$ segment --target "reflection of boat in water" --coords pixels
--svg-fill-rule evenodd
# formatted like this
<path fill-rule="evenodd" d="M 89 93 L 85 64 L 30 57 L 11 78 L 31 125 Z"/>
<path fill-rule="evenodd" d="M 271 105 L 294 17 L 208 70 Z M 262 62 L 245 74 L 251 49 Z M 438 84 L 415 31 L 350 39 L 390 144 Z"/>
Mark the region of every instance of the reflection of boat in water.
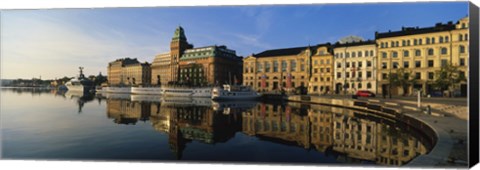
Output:
<path fill-rule="evenodd" d="M 195 87 L 191 88 L 177 87 L 162 87 L 162 90 L 161 90 L 164 96 L 181 97 L 206 97 L 210 98 L 212 89 L 211 87 Z"/>
<path fill-rule="evenodd" d="M 134 94 L 130 95 L 130 97 L 131 101 L 148 102 L 161 102 L 162 98 L 160 95 L 147 95 Z"/>
<path fill-rule="evenodd" d="M 83 67 L 79 67 L 80 71 L 79 76 L 67 82 L 65 85 L 69 92 L 70 91 L 76 91 L 85 93 L 90 92 L 94 90 L 94 82 L 86 78 L 85 77 L 83 73 Z"/>
<path fill-rule="evenodd" d="M 162 92 L 162 88 L 160 87 L 131 87 L 131 93 L 134 94 L 151 95 L 160 95 L 164 92 Z"/>
<path fill-rule="evenodd" d="M 107 99 L 115 99 L 126 100 L 130 100 L 130 94 L 118 93 L 101 93 L 100 95 L 101 97 L 105 97 Z"/>
<path fill-rule="evenodd" d="M 258 102 L 256 101 L 212 101 L 212 109 L 215 111 L 220 111 L 224 113 L 224 114 L 228 114 L 233 112 L 240 111 L 240 112 L 246 110 L 250 109 L 256 106 Z"/>
<path fill-rule="evenodd" d="M 167 96 L 163 97 L 161 101 L 162 103 L 162 105 L 183 106 L 206 106 L 210 107 L 212 104 L 212 102 L 210 98 L 201 98 L 183 97 L 165 97 Z"/>
<path fill-rule="evenodd" d="M 227 85 L 223 85 L 223 88 L 219 87 L 217 87 L 213 88 L 212 97 L 213 100 L 242 100 L 255 99 L 260 97 L 261 95 L 253 90 L 248 86 L 239 86 Z"/>
<path fill-rule="evenodd" d="M 81 113 L 82 111 L 83 105 L 88 102 L 93 101 L 94 97 L 94 95 L 89 93 L 79 92 L 81 91 L 70 91 L 70 90 L 65 93 L 65 97 L 69 98 L 70 99 L 77 99 L 77 102 L 79 106 L 78 113 Z"/>

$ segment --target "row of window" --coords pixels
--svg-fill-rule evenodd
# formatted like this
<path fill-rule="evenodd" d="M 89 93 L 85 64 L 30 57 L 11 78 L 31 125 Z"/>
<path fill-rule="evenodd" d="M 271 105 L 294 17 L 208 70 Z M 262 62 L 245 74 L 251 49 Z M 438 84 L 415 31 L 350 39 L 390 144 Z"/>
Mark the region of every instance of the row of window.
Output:
<path fill-rule="evenodd" d="M 326 73 L 330 73 L 330 68 L 323 68 L 317 69 L 319 68 L 314 68 L 313 71 L 313 73 L 318 73 L 318 72 L 320 69 L 320 73 L 324 73 L 325 70 Z"/>
<path fill-rule="evenodd" d="M 366 57 L 373 57 L 374 55 L 374 51 L 372 50 L 366 50 L 363 52 L 364 51 L 349 52 L 345 52 L 345 58 L 348 58 L 353 57 L 351 58 L 358 57 L 363 57 L 363 55 Z M 335 53 L 335 58 L 342 58 L 344 57 L 344 53 L 342 52 L 338 52 L 340 53 Z"/>
<path fill-rule="evenodd" d="M 417 39 L 413 39 L 413 43 L 411 45 L 411 40 L 402 40 L 402 47 L 414 45 L 423 45 L 423 39 L 421 38 Z M 399 47 L 400 47 L 399 41 L 391 41 L 390 43 L 386 42 L 381 42 L 380 44 L 380 48 Z M 425 39 L 425 43 L 428 44 L 435 44 L 436 42 L 436 38 L 434 37 L 426 37 Z M 440 36 L 438 37 L 439 43 L 445 43 L 449 42 L 449 36 Z M 468 41 L 468 34 L 459 34 L 458 37 L 458 41 Z"/>
<path fill-rule="evenodd" d="M 460 58 L 459 60 L 459 64 L 460 66 L 464 66 L 466 65 L 466 61 L 465 58 Z M 427 67 L 435 67 L 434 60 L 428 60 L 427 63 Z M 420 60 L 416 60 L 418 61 L 415 61 L 415 68 L 419 68 L 422 67 L 422 63 Z M 447 65 L 448 64 L 448 60 L 446 59 L 442 59 L 441 62 L 441 67 L 443 67 Z M 410 66 L 410 62 L 408 61 L 404 61 L 403 64 L 403 68 L 409 68 Z M 392 68 L 399 68 L 399 62 L 392 62 Z M 382 62 L 381 68 L 383 69 L 387 69 L 388 68 L 387 63 L 388 62 Z"/>
<path fill-rule="evenodd" d="M 435 72 L 427 72 L 427 77 L 429 80 L 433 80 L 435 75 Z M 414 79 L 415 79 L 419 80 L 423 78 L 422 77 L 420 72 L 416 72 L 415 74 L 414 72 Z M 388 74 L 386 73 L 382 73 L 382 79 L 384 80 L 388 80 Z M 461 71 L 460 70 L 460 75 L 458 76 L 462 77 L 465 77 L 465 72 Z M 409 76 L 411 75 L 405 74 L 404 76 L 405 79 L 409 79 Z"/>
<path fill-rule="evenodd" d="M 271 68 L 271 66 L 270 62 L 264 62 L 264 64 L 257 62 L 256 67 L 257 65 L 256 72 L 270 72 L 270 71 L 274 72 L 278 72 L 279 70 L 278 63 L 277 61 L 273 61 L 273 68 Z M 296 71 L 297 71 L 297 62 L 294 60 L 290 60 L 290 67 L 289 71 L 293 72 Z M 287 63 L 286 61 L 282 61 L 281 64 L 281 70 L 282 72 L 286 72 L 287 70 Z M 249 66 L 245 66 L 245 68 L 244 72 L 247 73 L 254 73 L 254 68 L 253 66 L 247 67 Z M 300 67 L 300 71 L 305 71 L 305 64 L 302 62 L 301 61 Z"/>
<path fill-rule="evenodd" d="M 358 67 L 356 68 L 361 68 L 363 64 L 362 65 L 363 61 L 359 61 L 357 62 L 347 62 L 345 63 L 346 67 L 346 68 L 350 68 L 350 66 L 353 68 Z M 372 67 L 372 61 L 366 61 L 366 67 Z M 337 68 L 341 68 L 342 66 L 342 62 L 337 62 Z"/>
<path fill-rule="evenodd" d="M 448 54 L 448 50 L 446 47 L 442 47 L 441 49 L 440 47 L 440 54 L 442 55 L 446 55 Z M 427 55 L 430 56 L 435 55 L 434 49 L 433 48 L 429 48 L 428 50 L 427 48 Z M 464 54 L 466 51 L 465 46 L 461 45 L 459 47 L 459 53 Z M 414 55 L 417 56 L 422 56 L 422 54 L 421 50 L 417 49 L 415 50 L 414 51 Z M 396 58 L 400 55 L 398 53 L 397 51 L 393 51 L 392 53 L 391 51 L 391 57 Z M 404 50 L 403 53 L 403 57 L 409 57 L 410 55 L 410 51 L 406 50 Z M 387 58 L 387 52 L 381 52 L 382 59 L 383 58 Z"/>
<path fill-rule="evenodd" d="M 314 82 L 319 82 L 317 81 L 320 80 L 320 82 L 323 82 L 325 79 L 328 83 L 330 81 L 330 77 L 325 77 L 327 78 L 321 77 L 320 78 L 320 79 L 317 78 L 319 77 L 315 77 L 314 80 Z"/>
<path fill-rule="evenodd" d="M 363 72 L 345 72 L 345 77 L 347 78 L 363 78 Z M 367 71 L 366 74 L 366 78 L 372 78 L 372 73 L 371 71 Z M 337 77 L 336 75 L 337 79 L 343 78 L 342 77 L 342 72 L 337 72 Z M 351 77 L 350 76 L 351 74 Z"/>

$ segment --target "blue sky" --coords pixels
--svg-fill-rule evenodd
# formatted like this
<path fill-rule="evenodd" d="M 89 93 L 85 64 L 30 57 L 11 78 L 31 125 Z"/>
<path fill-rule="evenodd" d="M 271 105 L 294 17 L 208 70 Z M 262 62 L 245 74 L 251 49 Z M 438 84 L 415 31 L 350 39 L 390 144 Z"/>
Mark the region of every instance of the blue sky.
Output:
<path fill-rule="evenodd" d="M 1 12 L 1 77 L 5 79 L 40 77 L 47 79 L 60 78 L 64 76 L 76 76 L 79 66 L 83 66 L 87 75 L 101 73 L 105 75 L 108 62 L 125 57 L 137 58 L 141 61 L 151 62 L 156 54 L 168 52 L 170 40 L 176 27 L 180 25 L 184 28 L 188 41 L 196 47 L 212 45 L 224 45 L 236 51 L 238 55 L 244 56 L 270 49 L 303 46 L 336 41 L 344 36 L 355 35 L 368 39 L 373 39 L 375 30 L 381 32 L 399 30 L 403 26 L 416 26 L 423 27 L 432 26 L 438 22 L 456 21 L 468 14 L 468 2 L 446 2 L 424 3 L 386 3 L 352 4 L 296 5 L 191 7 L 106 8 L 84 9 L 20 10 L 5 10 Z"/>

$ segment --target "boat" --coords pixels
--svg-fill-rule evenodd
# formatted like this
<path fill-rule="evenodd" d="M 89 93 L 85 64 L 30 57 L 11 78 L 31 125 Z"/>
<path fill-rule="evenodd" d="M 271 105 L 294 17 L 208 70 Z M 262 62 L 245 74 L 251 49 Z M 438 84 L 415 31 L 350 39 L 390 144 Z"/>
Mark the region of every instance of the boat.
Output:
<path fill-rule="evenodd" d="M 105 91 L 108 93 L 117 93 L 130 94 L 131 92 L 131 87 L 121 87 L 109 86 L 108 88 L 107 86 Z"/>
<path fill-rule="evenodd" d="M 130 99 L 132 101 L 145 102 L 149 102 L 160 103 L 162 99 L 160 95 L 152 95 L 136 94 L 132 94 Z"/>
<path fill-rule="evenodd" d="M 94 91 L 95 86 L 94 85 L 93 81 L 90 80 L 86 78 L 85 77 L 83 73 L 83 67 L 79 67 L 80 71 L 80 73 L 78 77 L 71 80 L 66 83 L 65 86 L 66 87 L 68 91 L 73 91 L 77 92 L 88 93 Z"/>
<path fill-rule="evenodd" d="M 260 94 L 256 92 L 248 86 L 234 85 L 229 85 L 227 84 L 222 86 L 224 87 L 217 87 L 213 88 L 212 93 L 212 97 L 211 95 L 212 100 L 241 100 L 256 99 L 262 96 Z"/>
<path fill-rule="evenodd" d="M 194 87 L 190 88 L 178 87 L 163 87 L 161 88 L 161 92 L 164 96 L 183 97 L 201 97 L 210 98 L 212 89 L 211 87 Z"/>
<path fill-rule="evenodd" d="M 131 93 L 134 94 L 151 95 L 162 95 L 163 91 L 162 93 L 162 88 L 160 87 L 132 87 L 131 89 Z"/>

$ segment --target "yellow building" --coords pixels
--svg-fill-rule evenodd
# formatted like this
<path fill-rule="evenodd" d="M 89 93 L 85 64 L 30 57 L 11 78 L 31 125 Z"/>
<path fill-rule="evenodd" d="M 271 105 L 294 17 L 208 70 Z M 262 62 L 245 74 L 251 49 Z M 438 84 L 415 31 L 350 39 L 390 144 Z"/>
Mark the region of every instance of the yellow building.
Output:
<path fill-rule="evenodd" d="M 257 54 L 253 54 L 243 59 L 244 66 L 243 67 L 243 81 L 244 85 L 247 85 L 258 91 L 265 92 L 279 92 L 282 90 L 288 91 L 293 91 L 295 87 L 307 87 L 310 76 L 310 65 L 309 65 L 312 53 L 315 48 L 307 47 L 295 47 L 297 48 L 292 48 L 268 50 Z"/>
<path fill-rule="evenodd" d="M 347 93 L 350 94 L 354 93 L 359 90 L 367 90 L 376 93 L 376 84 L 377 80 L 376 71 L 376 61 L 377 57 L 375 41 L 361 41 L 359 42 L 354 42 L 341 44 L 339 43 L 335 44 L 334 53 L 335 53 L 334 62 L 334 75 L 335 79 L 334 84 L 335 94 L 343 94 Z"/>
<path fill-rule="evenodd" d="M 131 64 L 135 64 L 139 63 L 137 59 L 123 58 L 122 59 L 118 59 L 108 64 L 108 72 L 107 70 L 108 78 L 108 84 L 111 85 L 115 85 L 126 84 L 127 81 L 123 79 L 125 77 L 121 75 L 123 74 L 123 68 L 127 65 Z"/>
<path fill-rule="evenodd" d="M 468 27 L 468 17 L 460 19 L 456 24 L 450 22 L 446 24 L 438 23 L 432 27 L 421 28 L 405 27 L 400 31 L 379 33 L 375 33 L 378 49 L 378 75 L 379 81 L 377 92 L 387 94 L 390 90 L 392 95 L 413 95 L 415 90 L 420 89 L 424 95 L 434 93 L 431 82 L 435 80 L 436 72 L 446 65 L 451 64 L 455 66 L 459 66 L 460 74 L 466 78 L 468 75 Z M 390 81 L 388 77 L 390 73 L 395 74 L 399 68 L 404 68 L 416 82 L 406 88 L 390 86 Z M 465 81 L 455 88 L 459 94 L 466 97 L 467 89 L 467 82 Z"/>
<path fill-rule="evenodd" d="M 171 57 L 169 52 L 157 55 L 154 59 L 151 65 L 152 76 L 151 77 L 151 84 L 154 85 L 166 85 L 169 81 L 173 81 L 171 75 L 170 61 Z"/>
<path fill-rule="evenodd" d="M 122 69 L 122 73 L 121 78 L 123 84 L 134 85 L 132 86 L 143 85 L 150 85 L 151 77 L 151 71 L 150 64 L 146 62 L 144 63 L 137 63 L 129 64 L 125 65 Z"/>
<path fill-rule="evenodd" d="M 334 71 L 333 64 L 333 52 L 330 44 L 324 44 L 320 45 L 317 45 L 312 52 L 311 61 L 312 61 L 311 65 L 311 73 L 310 80 L 308 84 L 308 94 L 328 94 L 333 92 L 333 83 L 334 79 L 333 75 Z"/>

